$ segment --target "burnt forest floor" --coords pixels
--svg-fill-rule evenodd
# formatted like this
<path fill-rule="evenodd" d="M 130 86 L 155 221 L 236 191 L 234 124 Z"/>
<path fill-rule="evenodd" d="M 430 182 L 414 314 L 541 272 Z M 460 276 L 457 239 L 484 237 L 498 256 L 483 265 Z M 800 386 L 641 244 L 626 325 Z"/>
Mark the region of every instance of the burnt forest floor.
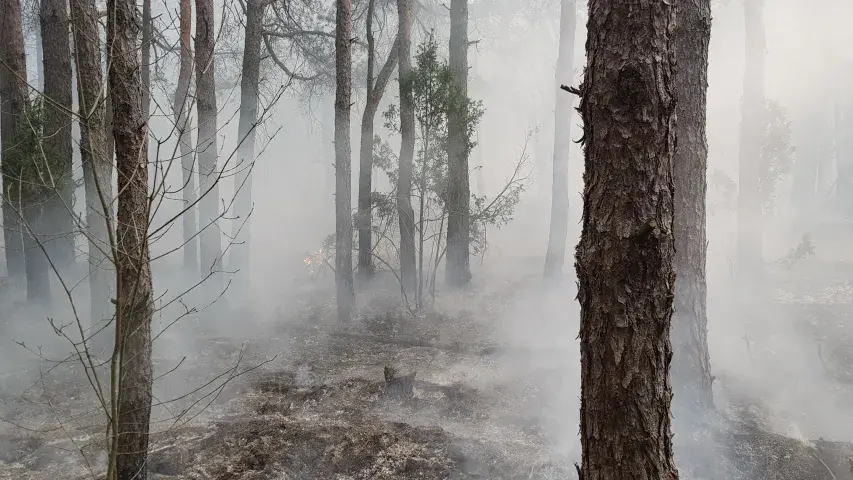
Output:
<path fill-rule="evenodd" d="M 399 309 L 391 288 L 362 302 L 357 319 L 343 326 L 335 322 L 331 291 L 323 287 L 291 295 L 282 308 L 260 321 L 253 312 L 221 308 L 215 319 L 190 315 L 158 337 L 154 352 L 156 382 L 150 451 L 151 479 L 576 479 L 578 386 L 577 317 L 573 286 L 557 292 L 545 290 L 536 274 L 510 282 L 495 282 L 472 293 L 440 296 L 434 307 L 415 317 Z M 696 429 L 676 429 L 676 451 L 683 478 L 763 480 L 851 479 L 849 436 L 829 434 L 826 425 L 847 428 L 833 416 L 853 414 L 853 378 L 847 379 L 853 359 L 853 322 L 846 322 L 853 299 L 848 267 L 831 270 L 817 260 L 795 267 L 801 270 L 774 272 L 773 304 L 731 335 L 730 353 L 716 370 L 719 416 Z M 21 323 L 43 321 L 16 311 L 13 326 L 5 326 L 3 352 L 13 350 L 0 373 L 0 478 L 26 480 L 96 478 L 105 465 L 103 416 L 79 364 L 37 358 L 61 358 L 60 340 L 42 340 Z M 785 282 L 793 276 L 816 275 L 807 290 Z M 796 350 L 804 359 L 792 361 L 786 338 L 806 339 Z M 712 328 L 712 364 L 716 364 L 714 338 L 728 338 Z M 809 395 L 796 386 L 813 383 L 821 389 Z M 732 315 L 730 307 L 711 310 L 710 315 Z M 797 368 L 769 368 L 792 362 Z M 743 360 L 743 369 L 730 367 Z"/>

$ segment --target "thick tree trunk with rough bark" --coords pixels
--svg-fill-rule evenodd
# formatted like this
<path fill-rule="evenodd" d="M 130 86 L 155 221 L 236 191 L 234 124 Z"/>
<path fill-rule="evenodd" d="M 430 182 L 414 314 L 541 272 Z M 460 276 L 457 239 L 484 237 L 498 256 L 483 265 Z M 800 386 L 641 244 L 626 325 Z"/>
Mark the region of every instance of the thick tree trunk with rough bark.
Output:
<path fill-rule="evenodd" d="M 109 81 L 113 98 L 114 120 L 112 125 L 116 150 L 116 167 L 118 174 L 117 244 L 116 344 L 119 357 L 119 375 L 116 478 L 145 480 L 147 476 L 147 457 L 149 424 L 152 396 L 151 324 L 153 310 L 153 300 L 148 239 L 148 223 L 149 219 L 147 154 L 146 150 L 147 124 L 142 105 L 143 91 L 140 75 L 140 62 L 138 57 L 140 20 L 134 0 L 109 0 L 107 5 L 108 17 L 108 42 L 111 54 L 109 61 Z"/>
<path fill-rule="evenodd" d="M 372 234 L 372 207 L 371 203 L 372 187 L 374 120 L 383 95 L 398 60 L 399 39 L 397 38 L 378 76 L 374 75 L 376 59 L 376 44 L 373 29 L 373 21 L 375 14 L 375 0 L 369 0 L 366 18 L 366 34 L 368 54 L 367 63 L 366 94 L 367 98 L 361 125 L 358 206 L 358 211 L 356 219 L 358 231 L 358 269 L 359 277 L 364 281 L 370 280 L 374 273 L 374 268 L 372 252 L 373 245 Z"/>
<path fill-rule="evenodd" d="M 676 245 L 675 266 L 676 270 L 675 307 L 672 324 L 673 365 L 672 374 L 675 407 L 686 413 L 705 413 L 713 409 L 712 382 L 707 334 L 706 229 L 707 156 L 706 121 L 708 54 L 711 30 L 711 11 L 710 0 L 698 0 L 679 3 L 675 41 L 678 66 L 675 78 L 675 87 L 677 95 L 677 145 L 673 166 L 673 177 L 675 185 L 674 233 Z"/>
<path fill-rule="evenodd" d="M 223 283 L 221 269 L 222 251 L 219 223 L 219 173 L 217 167 L 217 104 L 214 73 L 214 8 L 212 0 L 196 0 L 196 22 L 195 37 L 196 59 L 196 93 L 198 116 L 198 139 L 197 143 L 201 198 L 199 203 L 201 275 L 205 280 L 207 290 L 217 295 L 222 291 Z"/>
<path fill-rule="evenodd" d="M 336 203 L 336 276 L 338 320 L 342 322 L 350 321 L 354 302 L 352 269 L 352 241 L 353 231 L 351 207 L 351 160 L 350 121 L 352 78 L 351 25 L 351 0 L 337 0 L 335 45 L 336 61 L 335 135 Z"/>
<path fill-rule="evenodd" d="M 241 99 L 238 138 L 239 145 L 237 153 L 239 171 L 235 177 L 234 191 L 235 195 L 236 218 L 233 222 L 232 236 L 237 242 L 231 249 L 232 272 L 239 270 L 241 276 L 237 284 L 241 290 L 248 291 L 250 277 L 249 273 L 250 263 L 249 257 L 251 234 L 250 216 L 252 209 L 252 169 L 255 158 L 256 129 L 258 121 L 260 69 L 264 11 L 270 0 L 248 0 L 246 4 L 246 20 L 241 85 Z"/>
<path fill-rule="evenodd" d="M 744 0 L 743 4 L 745 16 L 745 61 L 739 151 L 737 259 L 736 272 L 739 282 L 746 286 L 760 279 L 763 261 L 762 246 L 762 204 L 758 189 L 759 181 L 760 159 L 763 136 L 764 84 L 764 61 L 765 39 L 763 19 L 763 0 Z"/>
<path fill-rule="evenodd" d="M 69 20 L 66 0 L 40 0 L 40 25 L 42 44 L 43 71 L 50 73 L 44 77 L 44 94 L 47 98 L 44 103 L 44 131 L 43 148 L 50 165 L 60 167 L 55 171 L 51 169 L 52 183 L 50 197 L 46 200 L 42 213 L 45 217 L 42 221 L 45 230 L 46 250 L 55 266 L 61 268 L 69 266 L 74 260 L 75 255 L 74 186 L 72 175 L 72 140 L 71 136 L 72 116 L 72 77 Z"/>
<path fill-rule="evenodd" d="M 20 0 L 0 0 L 0 59 L 0 97 L 0 143 L 2 143 L 2 190 L 2 205 L 5 253 L 8 275 L 12 277 L 20 277 L 26 275 L 24 242 L 22 233 L 23 227 L 18 196 L 19 183 L 7 160 L 15 154 L 15 137 L 19 136 L 18 129 L 29 107 L 29 100 L 26 82 L 26 60 L 21 22 L 21 7 Z"/>
<path fill-rule="evenodd" d="M 573 111 L 574 98 L 557 88 L 555 105 L 554 140 L 552 178 L 550 229 L 544 269 L 545 279 L 559 280 L 562 275 L 565 261 L 569 216 L 569 191 L 568 178 L 569 152 L 572 140 L 571 135 L 571 123 Z M 555 86 L 573 83 L 574 59 L 577 8 L 575 0 L 562 0 L 561 5 L 560 41 L 555 80 Z"/>
<path fill-rule="evenodd" d="M 586 76 L 581 89 L 580 111 L 585 125 L 585 156 L 583 229 L 576 260 L 581 310 L 581 432 L 583 480 L 677 480 L 670 433 L 672 392 L 668 372 L 672 352 L 669 338 L 675 280 L 673 223 L 674 195 L 672 171 L 675 148 L 675 47 L 672 40 L 676 18 L 675 4 L 665 0 L 592 0 L 589 5 Z"/>
<path fill-rule="evenodd" d="M 399 56 L 400 117 L 401 143 L 396 197 L 399 221 L 400 239 L 400 260 L 402 287 L 409 294 L 414 293 L 416 276 L 415 251 L 414 237 L 415 233 L 414 213 L 411 201 L 414 151 L 415 141 L 415 117 L 411 79 L 411 38 L 413 17 L 412 0 L 398 0 Z"/>
<path fill-rule="evenodd" d="M 191 0 L 180 0 L 180 65 L 178 83 L 175 93 L 173 107 L 178 135 L 182 174 L 182 197 L 184 210 L 182 214 L 183 246 L 183 265 L 186 272 L 198 273 L 198 268 L 197 205 L 195 204 L 197 183 L 196 178 L 194 155 L 190 130 L 191 126 L 189 116 L 193 104 L 189 97 L 189 93 L 192 80 L 193 66 L 193 55 L 191 39 L 192 21 L 192 5 Z"/>
<path fill-rule="evenodd" d="M 446 282 L 450 287 L 459 288 L 468 284 L 471 278 L 470 267 L 470 173 L 468 167 L 468 128 L 465 109 L 463 109 L 461 99 L 467 99 L 468 84 L 468 0 L 450 0 L 450 11 L 449 65 L 454 87 L 454 94 L 460 100 L 450 108 L 448 119 L 448 213 L 447 236 Z"/>
<path fill-rule="evenodd" d="M 112 254 L 109 230 L 112 223 L 112 164 L 106 152 L 105 111 L 102 95 L 103 80 L 97 7 L 94 0 L 70 0 L 71 16 L 74 35 L 74 47 L 76 64 L 79 118 L 81 137 L 80 148 L 85 189 L 91 316 L 96 322 L 108 315 L 109 300 L 113 283 L 111 258 Z"/>

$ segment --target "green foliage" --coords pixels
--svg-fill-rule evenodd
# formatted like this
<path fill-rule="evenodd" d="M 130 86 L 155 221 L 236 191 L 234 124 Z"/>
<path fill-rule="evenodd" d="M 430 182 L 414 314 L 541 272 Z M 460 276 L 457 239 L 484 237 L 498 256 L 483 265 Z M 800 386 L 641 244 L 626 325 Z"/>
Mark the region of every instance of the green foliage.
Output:
<path fill-rule="evenodd" d="M 473 138 L 484 111 L 482 102 L 471 99 L 455 85 L 449 65 L 439 55 L 439 48 L 434 36 L 430 35 L 418 48 L 410 76 L 401 80 L 411 85 L 416 124 L 416 150 L 413 175 L 414 196 L 423 204 L 423 217 L 417 219 L 418 229 L 433 229 L 427 236 L 440 240 L 447 216 L 448 184 L 448 145 L 449 139 L 448 128 L 451 114 L 461 114 L 465 131 L 464 142 L 467 156 L 476 145 Z M 482 251 L 477 246 L 485 244 L 485 230 L 487 225 L 502 225 L 511 218 L 511 210 L 517 202 L 520 191 L 513 190 L 511 194 L 497 201 L 471 195 L 471 239 L 474 252 Z M 386 140 L 377 135 L 374 141 L 374 166 L 385 174 L 393 186 L 397 184 L 399 158 Z M 395 194 L 374 192 L 372 203 L 377 223 L 382 226 L 397 215 Z M 383 114 L 385 128 L 399 135 L 400 114 L 398 106 L 391 104 Z"/>
<path fill-rule="evenodd" d="M 791 124 L 783 107 L 775 101 L 767 99 L 765 105 L 763 125 L 764 129 L 763 134 L 758 187 L 764 211 L 768 212 L 772 211 L 776 196 L 776 189 L 781 179 L 790 172 L 794 158 L 794 149 L 791 138 Z"/>

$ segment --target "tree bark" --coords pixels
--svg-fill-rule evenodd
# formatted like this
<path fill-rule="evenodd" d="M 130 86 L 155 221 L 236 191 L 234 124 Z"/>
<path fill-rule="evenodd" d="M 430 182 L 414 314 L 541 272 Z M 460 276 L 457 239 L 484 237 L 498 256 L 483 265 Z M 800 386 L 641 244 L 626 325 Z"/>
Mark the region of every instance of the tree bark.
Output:
<path fill-rule="evenodd" d="M 335 137 L 336 202 L 336 265 L 337 309 L 339 321 L 344 322 L 350 321 L 354 302 L 352 269 L 352 243 L 353 231 L 351 207 L 351 164 L 350 119 L 352 79 L 351 29 L 351 0 L 337 0 L 335 45 L 336 59 Z"/>
<path fill-rule="evenodd" d="M 70 6 L 74 36 L 74 47 L 76 64 L 79 118 L 81 137 L 80 147 L 86 200 L 86 210 L 91 316 L 99 321 L 107 312 L 112 284 L 110 277 L 112 248 L 109 236 L 112 214 L 111 202 L 113 197 L 112 178 L 112 164 L 106 152 L 105 111 L 102 95 L 103 80 L 97 7 L 94 0 L 71 0 Z"/>
<path fill-rule="evenodd" d="M 668 373 L 672 352 L 669 339 L 675 281 L 673 224 L 674 194 L 672 171 L 675 148 L 675 53 L 672 39 L 677 12 L 673 3 L 665 0 L 591 0 L 589 7 L 586 74 L 581 90 L 581 110 L 585 134 L 585 176 L 583 228 L 576 259 L 581 311 L 581 408 L 582 480 L 673 480 L 679 478 L 673 460 L 670 426 L 671 389 Z"/>
<path fill-rule="evenodd" d="M 375 14 L 375 0 L 369 0 L 366 23 L 366 34 L 368 54 L 367 65 L 366 93 L 367 98 L 361 124 L 359 179 L 357 224 L 359 244 L 358 267 L 359 277 L 364 281 L 370 280 L 374 274 L 372 232 L 372 206 L 371 201 L 372 185 L 374 126 L 375 116 L 392 73 L 398 61 L 399 37 L 395 38 L 394 44 L 378 76 L 374 77 L 374 71 L 376 60 L 376 48 L 373 27 L 373 21 Z"/>
<path fill-rule="evenodd" d="M 414 293 L 416 273 L 414 233 L 415 235 L 414 213 L 411 201 L 411 196 L 415 139 L 415 118 L 411 77 L 411 35 L 413 16 L 411 0 L 397 0 L 399 24 L 398 22 L 399 49 L 398 53 L 399 73 L 400 119 L 401 142 L 396 196 L 399 221 L 400 239 L 400 263 L 402 287 L 406 293 Z"/>
<path fill-rule="evenodd" d="M 21 210 L 25 224 L 24 245 L 26 252 L 26 275 L 27 301 L 32 304 L 47 304 L 50 300 L 50 275 L 51 269 L 47 252 L 49 245 L 45 243 L 46 217 L 42 203 L 38 198 L 33 201 L 25 201 Z"/>
<path fill-rule="evenodd" d="M 568 177 L 569 155 L 571 143 L 571 123 L 574 98 L 557 88 L 555 105 L 554 140 L 552 178 L 550 230 L 544 269 L 545 278 L 551 280 L 559 280 L 562 275 L 565 259 L 569 217 L 569 192 Z M 561 0 L 560 44 L 556 72 L 555 87 L 564 84 L 571 84 L 573 80 L 576 24 L 576 0 Z"/>
<path fill-rule="evenodd" d="M 707 155 L 706 127 L 708 54 L 711 31 L 711 11 L 710 0 L 679 2 L 675 41 L 678 66 L 675 78 L 675 87 L 678 98 L 676 109 L 678 141 L 673 164 L 673 177 L 675 186 L 674 234 L 676 243 L 675 266 L 676 271 L 675 296 L 675 311 L 672 324 L 672 340 L 674 360 L 672 371 L 675 406 L 692 418 L 697 418 L 692 413 L 706 413 L 713 408 L 712 383 L 707 335 L 706 228 Z"/>
<path fill-rule="evenodd" d="M 745 48 L 746 52 L 743 89 L 742 118 L 740 130 L 739 155 L 737 263 L 736 272 L 738 279 L 744 286 L 752 284 L 760 278 L 763 260 L 762 249 L 762 204 L 758 189 L 760 157 L 762 145 L 762 121 L 764 106 L 764 61 L 765 37 L 762 13 L 764 0 L 744 0 L 745 24 Z"/>
<path fill-rule="evenodd" d="M 153 301 L 148 238 L 148 225 L 149 219 L 147 154 L 146 150 L 147 118 L 143 116 L 143 89 L 140 76 L 139 43 L 140 22 L 134 0 L 109 0 L 107 6 L 108 15 L 109 81 L 113 98 L 114 120 L 112 127 L 115 140 L 118 182 L 117 237 L 116 351 L 119 356 L 117 450 L 115 469 L 117 479 L 146 480 L 149 423 L 152 395 L 151 322 L 153 311 Z"/>
<path fill-rule="evenodd" d="M 40 25 L 42 44 L 43 71 L 50 73 L 44 77 L 44 136 L 42 144 L 46 158 L 51 166 L 57 165 L 61 167 L 55 171 L 51 168 L 52 185 L 50 195 L 44 205 L 42 213 L 45 217 L 42 221 L 46 235 L 46 250 L 54 264 L 60 268 L 68 267 L 75 258 L 74 184 L 72 174 L 72 159 L 73 151 L 71 135 L 72 117 L 72 78 L 69 21 L 66 0 L 40 0 Z"/>
<path fill-rule="evenodd" d="M 200 191 L 201 197 L 199 205 L 200 220 L 201 272 L 202 278 L 210 276 L 206 281 L 208 291 L 218 295 L 222 290 L 223 284 L 221 272 L 222 250 L 219 226 L 219 174 L 217 168 L 217 102 L 215 89 L 214 66 L 214 12 L 213 0 L 196 0 L 196 31 L 195 29 L 197 103 L 198 117 L 198 158 L 200 178 Z"/>
<path fill-rule="evenodd" d="M 468 0 L 451 0 L 450 13 L 449 64 L 456 101 L 451 106 L 448 117 L 448 213 L 447 236 L 446 281 L 451 288 L 459 288 L 468 284 L 471 278 L 470 267 L 470 174 L 468 166 L 469 140 L 467 120 L 468 64 Z"/>
<path fill-rule="evenodd" d="M 20 135 L 19 127 L 29 107 L 29 100 L 26 82 L 26 60 L 21 22 L 21 7 L 20 0 L 0 0 L 0 60 L 0 109 L 0 143 L 2 143 L 2 182 L 3 204 L 2 208 L 6 263 L 8 275 L 12 277 L 20 277 L 26 274 L 25 255 L 22 222 L 18 194 L 20 184 L 15 173 L 10 170 L 8 159 L 15 155 L 15 138 Z"/>
<path fill-rule="evenodd" d="M 142 0 L 142 19 L 141 62 L 142 102 L 142 114 L 146 120 L 150 118 L 151 90 L 150 74 L 151 68 L 151 50 L 152 28 L 151 0 Z"/>
<path fill-rule="evenodd" d="M 197 209 L 195 192 L 197 187 L 193 146 L 190 131 L 190 121 L 188 113 L 192 111 L 192 104 L 189 99 L 189 93 L 192 80 L 193 66 L 193 56 L 191 40 L 192 20 L 192 7 L 191 0 L 180 0 L 180 65 L 178 83 L 175 93 L 173 107 L 177 129 L 183 181 L 182 196 L 184 210 L 182 216 L 183 244 L 183 265 L 186 272 L 198 272 L 198 264 Z"/>
<path fill-rule="evenodd" d="M 234 190 L 235 196 L 236 218 L 233 222 L 232 236 L 237 242 L 232 248 L 232 270 L 239 270 L 242 278 L 237 283 L 243 291 L 248 291 L 249 281 L 251 228 L 250 219 L 252 208 L 252 170 L 255 159 L 256 127 L 258 122 L 260 70 L 264 12 L 269 0 L 248 0 L 246 4 L 246 22 L 241 84 L 241 100 L 238 133 L 238 172 L 235 178 Z"/>

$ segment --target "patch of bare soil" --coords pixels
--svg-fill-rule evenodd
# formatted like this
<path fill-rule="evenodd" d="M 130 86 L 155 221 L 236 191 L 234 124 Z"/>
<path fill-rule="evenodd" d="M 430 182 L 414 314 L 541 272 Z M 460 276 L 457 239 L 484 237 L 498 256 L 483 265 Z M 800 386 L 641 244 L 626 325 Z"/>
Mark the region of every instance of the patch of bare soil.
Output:
<path fill-rule="evenodd" d="M 332 323 L 333 308 L 320 304 L 307 305 L 305 311 L 293 312 L 267 332 L 248 340 L 236 340 L 212 328 L 205 331 L 193 327 L 188 335 L 176 337 L 174 348 L 155 349 L 155 363 L 162 372 L 181 362 L 181 376 L 168 381 L 169 392 L 181 392 L 228 368 L 239 358 L 244 365 L 264 366 L 232 381 L 226 392 L 199 417 L 151 437 L 149 470 L 153 479 L 231 480 L 316 479 L 320 480 L 419 479 L 566 480 L 576 478 L 573 463 L 578 456 L 554 438 L 549 416 L 542 413 L 544 397 L 555 396 L 555 384 L 565 380 L 551 366 L 518 368 L 514 360 L 529 366 L 534 353 L 562 361 L 566 354 L 554 346 L 552 351 L 495 343 L 493 319 L 521 288 L 512 285 L 488 298 L 464 299 L 458 303 L 481 310 L 450 309 L 413 319 L 381 303 L 348 326 Z M 705 431 L 688 432 L 689 441 L 676 434 L 676 454 L 684 480 L 853 480 L 848 462 L 853 453 L 848 444 L 818 441 L 808 442 L 780 435 L 744 409 L 728 411 Z M 50 435 L 0 429 L 0 447 L 0 479 L 92 478 L 77 452 L 82 450 L 92 465 L 102 464 L 102 427 L 91 420 L 82 427 L 66 422 L 67 433 L 54 429 Z M 80 408 L 58 393 L 72 390 L 53 386 L 57 418 L 67 419 Z M 33 416 L 31 404 L 14 404 L 15 421 Z M 577 427 L 568 421 L 573 436 Z M 263 363 L 278 354 L 276 362 Z"/>

